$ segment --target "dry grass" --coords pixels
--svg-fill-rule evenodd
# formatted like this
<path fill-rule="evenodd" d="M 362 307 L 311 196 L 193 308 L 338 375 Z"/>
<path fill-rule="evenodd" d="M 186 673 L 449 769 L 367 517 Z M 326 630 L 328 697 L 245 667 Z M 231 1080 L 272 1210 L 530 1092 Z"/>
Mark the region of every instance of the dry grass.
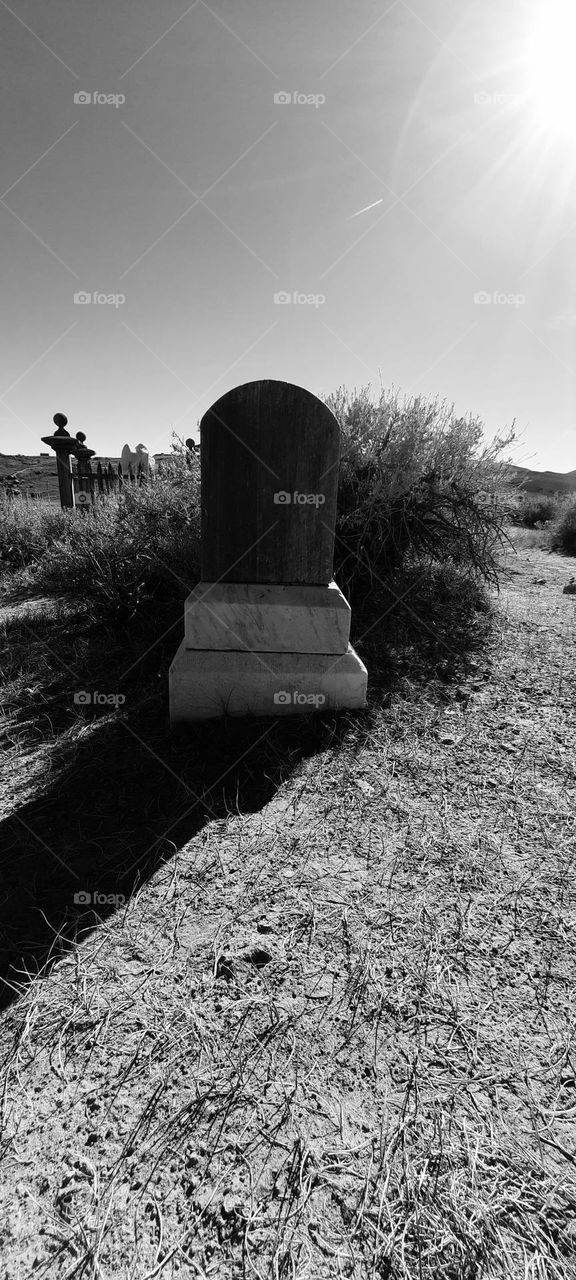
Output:
<path fill-rule="evenodd" d="M 148 732 L 159 706 L 130 725 L 163 759 L 154 780 L 167 775 L 165 807 L 151 794 L 143 820 L 148 841 L 166 831 L 170 787 L 175 818 L 193 799 L 178 792 L 177 776 L 202 799 L 202 819 L 191 832 L 183 821 L 166 836 L 122 908 L 78 923 L 92 926 L 71 951 L 54 929 L 54 963 L 45 977 L 26 981 L 4 1014 L 2 1032 L 3 1275 L 140 1280 L 181 1276 L 442 1280 L 565 1280 L 576 1274 L 576 1113 L 574 697 L 574 604 L 561 590 L 570 566 L 531 547 L 510 558 L 492 631 L 474 655 L 448 655 L 456 677 L 425 667 L 426 680 L 398 674 L 365 716 L 321 720 L 305 727 L 220 731 L 221 773 L 245 749 L 244 763 L 224 780 L 201 773 L 202 734 L 177 737 L 172 755 Z M 70 724 L 53 716 L 56 697 L 45 685 L 55 737 L 44 745 L 55 793 L 91 795 L 90 751 L 77 755 L 83 739 L 110 751 L 123 727 L 107 718 Z M 112 811 L 118 844 L 128 839 L 125 782 L 116 753 L 107 785 L 116 771 L 122 804 Z M 132 770 L 140 801 L 154 779 L 140 775 L 147 752 L 133 744 Z M 19 808 L 45 840 L 44 809 Z M 26 771 L 26 731 L 20 731 L 13 769 Z M 101 838 L 102 888 L 106 888 L 109 827 Z M 59 774 L 69 733 L 75 768 Z M 58 851 L 71 851 L 73 823 L 59 836 Z M 57 620 L 64 654 L 68 622 Z"/>

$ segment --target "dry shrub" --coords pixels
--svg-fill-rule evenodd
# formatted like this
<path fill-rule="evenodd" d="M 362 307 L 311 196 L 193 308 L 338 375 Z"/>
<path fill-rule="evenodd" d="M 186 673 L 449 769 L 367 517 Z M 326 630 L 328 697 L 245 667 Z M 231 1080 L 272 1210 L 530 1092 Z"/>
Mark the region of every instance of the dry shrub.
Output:
<path fill-rule="evenodd" d="M 563 503 L 552 526 L 550 533 L 551 549 L 569 556 L 576 556 L 576 496 L 569 496 Z"/>
<path fill-rule="evenodd" d="M 372 588 L 377 580 L 384 581 L 412 564 L 451 561 L 474 576 L 497 584 L 496 551 L 504 542 L 506 463 L 499 455 L 515 439 L 514 430 L 482 447 L 483 426 L 477 418 L 459 418 L 447 403 L 418 397 L 400 403 L 398 393 L 382 390 L 378 403 L 371 402 L 368 387 L 351 393 L 342 388 L 325 399 L 341 424 L 342 442 L 336 558 L 336 574 L 349 592 Z"/>

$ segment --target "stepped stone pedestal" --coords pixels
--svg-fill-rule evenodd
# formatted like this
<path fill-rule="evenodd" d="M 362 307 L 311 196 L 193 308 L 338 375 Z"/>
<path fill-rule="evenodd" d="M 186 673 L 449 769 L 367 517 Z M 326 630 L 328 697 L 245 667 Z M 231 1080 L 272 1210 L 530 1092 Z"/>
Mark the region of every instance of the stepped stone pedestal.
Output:
<path fill-rule="evenodd" d="M 183 641 L 170 667 L 170 706 L 172 723 L 224 716 L 285 716 L 321 710 L 360 709 L 366 706 L 367 670 L 351 646 L 341 655 L 236 651 L 190 650 Z"/>
<path fill-rule="evenodd" d="M 349 643 L 350 607 L 334 581 L 327 586 L 200 583 L 190 595 L 185 606 L 185 637 L 170 667 L 171 719 L 173 723 L 225 715 L 290 715 L 317 710 L 358 709 L 366 704 L 367 670 Z"/>
<path fill-rule="evenodd" d="M 246 584 L 222 582 L 198 584 L 185 603 L 185 646 L 190 649 L 243 650 L 281 652 L 340 654 L 346 652 L 349 639 L 351 610 L 349 604 L 333 580 L 328 586 L 271 584 Z"/>
<path fill-rule="evenodd" d="M 366 706 L 367 670 L 349 642 L 351 610 L 332 576 L 340 427 L 326 405 L 303 389 L 281 382 L 258 382 L 234 389 L 214 405 L 201 422 L 202 508 L 202 579 L 185 602 L 185 635 L 168 672 L 172 725 L 223 716 L 281 716 L 342 709 L 360 709 Z"/>

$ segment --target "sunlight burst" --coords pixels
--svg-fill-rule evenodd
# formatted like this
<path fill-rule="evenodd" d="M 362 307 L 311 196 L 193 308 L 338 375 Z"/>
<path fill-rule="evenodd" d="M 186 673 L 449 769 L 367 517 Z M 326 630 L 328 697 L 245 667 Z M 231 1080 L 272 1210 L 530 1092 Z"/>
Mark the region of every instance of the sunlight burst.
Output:
<path fill-rule="evenodd" d="M 576 127 L 576 0 L 543 0 L 542 7 L 531 35 L 529 50 L 530 82 L 529 89 L 538 124 L 547 134 L 560 140 L 573 135 Z"/>

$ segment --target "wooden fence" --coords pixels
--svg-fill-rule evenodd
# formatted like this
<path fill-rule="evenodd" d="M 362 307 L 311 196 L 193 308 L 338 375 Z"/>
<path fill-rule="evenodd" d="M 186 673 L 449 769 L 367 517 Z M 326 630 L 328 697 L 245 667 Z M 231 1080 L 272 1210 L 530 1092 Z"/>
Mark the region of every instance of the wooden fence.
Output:
<path fill-rule="evenodd" d="M 165 463 L 160 459 L 154 467 L 144 465 L 141 461 L 136 468 L 131 462 L 125 470 L 121 462 L 115 463 L 98 461 L 95 467 L 89 457 L 78 456 L 72 464 L 72 479 L 76 505 L 85 511 L 98 499 L 119 494 L 127 487 L 137 487 L 154 484 L 165 470 Z M 186 463 L 191 469 L 199 460 L 199 446 L 187 440 Z"/>
<path fill-rule="evenodd" d="M 136 471 L 130 463 L 127 474 L 123 474 L 121 463 L 114 467 L 112 463 L 103 464 L 99 461 L 95 469 L 91 467 L 89 474 L 91 494 L 97 493 L 103 495 L 120 493 L 125 485 L 140 485 L 154 482 L 155 474 L 151 468 L 145 469 L 140 462 Z M 82 476 L 75 475 L 75 479 L 80 487 Z"/>
<path fill-rule="evenodd" d="M 124 472 L 121 463 L 115 464 L 98 461 L 95 467 L 87 460 L 72 465 L 72 474 L 76 505 L 86 507 L 93 504 L 95 500 L 119 494 L 128 487 L 139 487 L 153 484 L 164 468 L 160 462 L 155 469 L 139 463 L 137 469 L 130 463 Z"/>
<path fill-rule="evenodd" d="M 77 463 L 74 472 L 75 487 L 81 488 L 83 479 L 90 478 L 90 492 L 105 495 L 119 493 L 126 485 L 138 485 L 153 484 L 157 478 L 163 474 L 164 466 L 163 462 L 159 461 L 154 468 L 150 466 L 146 467 L 140 462 L 136 468 L 130 463 L 124 473 L 120 461 L 116 466 L 109 462 L 109 464 L 98 462 L 95 468 L 88 463 L 87 468 L 88 476 L 82 474 L 82 466 Z M 195 458 L 200 453 L 197 446 L 192 449 L 188 449 L 186 456 L 187 465 L 191 467 Z"/>

